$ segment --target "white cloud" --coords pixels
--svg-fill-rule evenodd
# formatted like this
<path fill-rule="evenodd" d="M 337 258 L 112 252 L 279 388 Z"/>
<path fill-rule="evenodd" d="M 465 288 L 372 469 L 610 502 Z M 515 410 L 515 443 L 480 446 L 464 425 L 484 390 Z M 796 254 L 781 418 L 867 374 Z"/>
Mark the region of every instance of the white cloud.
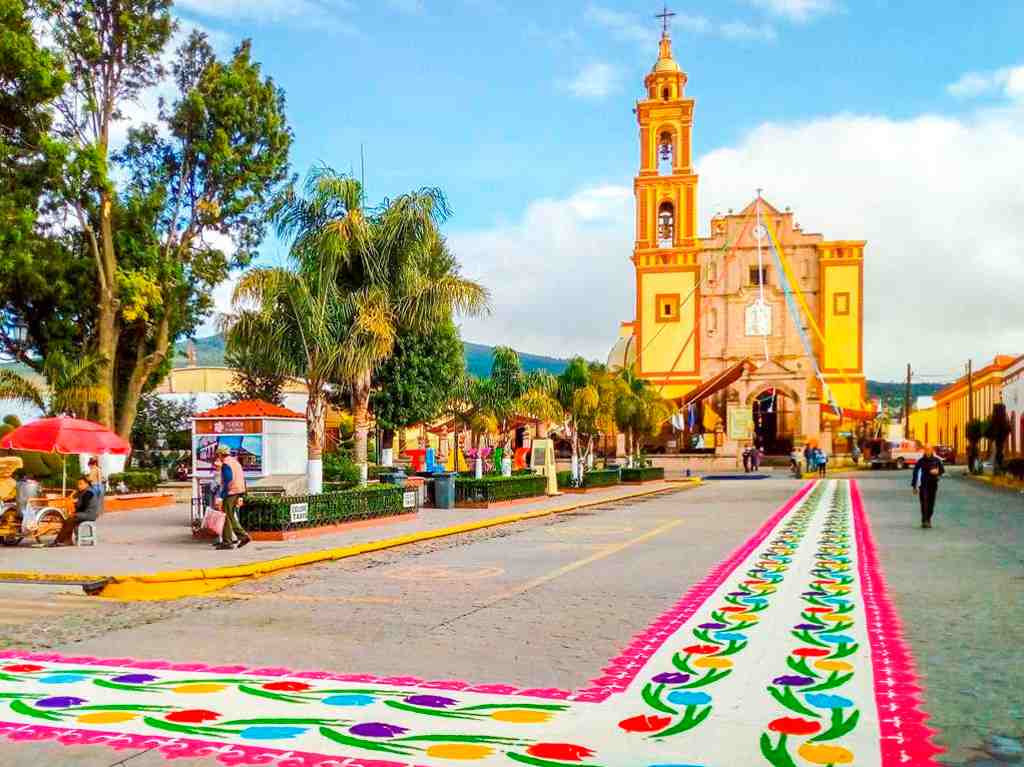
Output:
<path fill-rule="evenodd" d="M 352 10 L 352 4 L 347 0 L 176 0 L 178 8 L 206 17 L 230 20 L 245 19 L 261 23 L 296 22 L 308 26 L 325 24 L 347 30 L 348 25 L 341 21 L 340 14 Z"/>
<path fill-rule="evenodd" d="M 752 4 L 773 14 L 798 22 L 804 22 L 816 16 L 838 11 L 840 6 L 833 0 L 749 0 Z"/>
<path fill-rule="evenodd" d="M 744 206 L 762 185 L 767 199 L 778 207 L 791 206 L 805 230 L 836 239 L 866 239 L 865 365 L 870 378 L 898 379 L 908 361 L 918 370 L 940 372 L 954 369 L 970 355 L 978 362 L 997 353 L 1024 353 L 1024 250 L 1020 245 L 1024 200 L 1020 195 L 1020 173 L 1024 165 L 1024 111 L 1007 108 L 960 119 L 926 115 L 903 121 L 871 116 L 838 115 L 798 124 L 764 124 L 736 144 L 701 157 L 700 218 L 703 226 L 715 211 Z M 494 292 L 494 315 L 465 325 L 462 332 L 470 340 L 507 343 L 526 351 L 566 356 L 577 353 L 602 359 L 616 336 L 619 321 L 633 318 L 633 271 L 629 260 L 633 235 L 633 194 L 626 184 L 589 188 L 562 200 L 540 200 L 530 205 L 519 222 L 453 235 L 451 241 L 468 272 L 483 280 Z"/>
<path fill-rule="evenodd" d="M 492 291 L 492 315 L 481 319 L 467 320 L 462 325 L 462 336 L 468 340 L 508 344 L 522 350 L 568 356 L 578 353 L 603 358 L 616 334 L 616 324 L 624 317 L 632 297 L 632 268 L 628 259 L 632 242 L 632 190 L 625 186 L 599 186 L 586 189 L 566 199 L 541 199 L 530 204 L 520 221 L 500 224 L 488 230 L 452 233 L 448 239 L 468 275 L 481 281 Z"/>
<path fill-rule="evenodd" d="M 773 42 L 778 38 L 775 29 L 769 24 L 754 25 L 739 21 L 722 24 L 720 29 L 723 36 L 729 39 L 739 40 Z"/>
<path fill-rule="evenodd" d="M 584 17 L 587 22 L 605 29 L 617 40 L 641 44 L 648 52 L 656 45 L 661 33 L 659 25 L 637 15 L 618 11 L 599 5 L 591 4 L 586 9 Z M 714 35 L 733 40 L 754 40 L 771 41 L 777 38 L 774 29 L 769 25 L 753 25 L 742 22 L 717 23 L 704 16 L 678 13 L 671 20 L 672 28 L 693 35 Z"/>
<path fill-rule="evenodd" d="M 610 64 L 603 62 L 593 62 L 583 67 L 576 77 L 566 83 L 566 88 L 575 96 L 588 99 L 602 99 L 615 90 L 621 78 L 618 70 Z"/>
<path fill-rule="evenodd" d="M 955 97 L 965 99 L 996 95 L 1003 96 L 1013 99 L 1024 100 L 1024 65 L 982 72 L 967 72 L 955 82 L 947 86 L 947 91 Z"/>

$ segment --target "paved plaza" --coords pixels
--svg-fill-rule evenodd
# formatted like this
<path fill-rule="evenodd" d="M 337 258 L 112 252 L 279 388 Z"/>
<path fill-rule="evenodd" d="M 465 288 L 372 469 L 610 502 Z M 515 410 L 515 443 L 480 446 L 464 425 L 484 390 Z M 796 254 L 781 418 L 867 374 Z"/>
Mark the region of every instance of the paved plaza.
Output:
<path fill-rule="evenodd" d="M 729 754 L 754 754 L 751 764 L 771 764 L 758 754 L 758 735 L 766 733 L 773 748 L 781 732 L 768 723 L 805 716 L 777 707 L 764 684 L 795 675 L 782 661 L 793 646 L 791 626 L 802 613 L 794 604 L 821 566 L 821 550 L 834 559 L 827 589 L 845 590 L 841 546 L 860 562 L 856 513 L 835 500 L 850 486 L 845 482 L 823 482 L 821 508 L 783 511 L 805 483 L 773 478 L 754 482 L 711 482 L 699 489 L 621 502 L 311 567 L 249 582 L 207 597 L 167 603 L 117 603 L 39 587 L 5 585 L 0 592 L 14 607 L 0 614 L 4 645 L 81 659 L 76 668 L 36 672 L 56 677 L 94 668 L 84 658 L 120 659 L 112 674 L 149 684 L 144 678 L 207 680 L 208 671 L 140 670 L 130 658 L 245 669 L 265 685 L 302 698 L 306 689 L 394 689 L 421 703 L 419 715 L 399 709 L 303 708 L 335 723 L 326 728 L 348 733 L 373 712 L 373 723 L 393 722 L 405 743 L 364 735 L 363 742 L 391 744 L 391 751 L 368 751 L 340 743 L 317 751 L 356 758 L 339 764 L 440 764 L 453 763 L 516 764 L 505 752 L 559 764 L 701 764 L 710 767 L 749 763 Z M 956 477 L 944 483 L 934 530 L 920 530 L 906 474 L 857 473 L 856 486 L 878 548 L 879 563 L 923 685 L 922 703 L 946 764 L 986 765 L 992 736 L 1004 736 L 1009 750 L 1024 731 L 1020 693 L 1024 680 L 1024 652 L 1014 638 L 1024 614 L 1020 598 L 1024 498 Z M 751 646 L 711 664 L 698 653 L 685 656 L 691 671 L 707 676 L 728 661 L 733 678 L 684 689 L 670 656 L 695 642 L 671 632 L 710 620 L 706 600 L 726 598 L 737 582 L 729 567 L 718 584 L 710 576 L 747 543 L 750 557 L 786 555 L 792 564 L 749 588 L 764 588 L 767 610 L 743 624 Z M 0 764 L 158 765 L 166 762 L 155 740 L 124 741 L 118 753 L 100 745 L 63 745 L 52 740 L 0 744 Z M 869 686 L 855 679 L 848 689 L 826 691 L 835 699 L 844 697 L 865 711 L 862 724 L 843 741 L 862 755 L 880 725 Z M 262 698 L 229 695 L 227 690 L 187 697 L 188 710 L 211 709 L 240 722 L 258 719 Z M 35 710 L 53 714 L 37 701 L 64 696 L 113 705 L 138 702 L 106 688 L 95 693 L 71 676 L 69 690 L 38 684 Z M 433 741 L 417 741 L 409 719 L 459 725 L 426 731 L 509 739 L 470 743 L 446 751 Z M 628 750 L 558 760 L 570 752 L 525 745 L 539 731 L 545 739 L 587 748 L 628 735 Z M 669 739 L 636 732 L 702 713 L 703 693 L 716 702 L 708 721 Z M 489 730 L 470 718 L 433 718 L 421 711 L 434 704 L 450 714 L 475 706 L 494 713 Z M 642 706 L 651 701 L 646 677 L 665 679 L 660 702 L 679 716 Z M 283 669 L 329 671 L 349 678 L 343 683 L 308 676 L 280 678 Z M 632 647 L 640 669 L 634 677 L 607 663 Z M 868 644 L 867 626 L 853 620 L 846 634 Z M 469 680 L 430 690 L 417 689 L 424 680 Z M 182 739 L 223 739 L 199 728 Z M 654 638 L 661 618 L 670 655 Z M 175 764 L 216 765 L 205 755 Z M 744 589 L 746 603 L 758 608 L 763 598 Z M 37 599 L 50 606 L 37 612 L 25 607 Z M 849 591 L 871 588 L 855 577 Z M 707 592 L 680 598 L 701 583 Z M 15 682 L 2 682 L 0 692 L 16 691 Z M 161 703 L 175 707 L 179 702 L 161 694 Z M 852 660 L 863 668 L 869 651 Z M 7 658 L 7 667 L 33 661 Z M 67 720 L 34 723 L 67 727 Z M 245 744 L 280 748 L 264 740 Z"/>

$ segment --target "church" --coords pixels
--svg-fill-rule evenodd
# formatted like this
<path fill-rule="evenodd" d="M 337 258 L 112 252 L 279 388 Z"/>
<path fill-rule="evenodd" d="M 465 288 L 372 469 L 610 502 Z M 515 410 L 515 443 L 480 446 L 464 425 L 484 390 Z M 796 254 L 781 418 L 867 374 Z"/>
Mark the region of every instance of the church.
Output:
<path fill-rule="evenodd" d="M 697 185 L 692 140 L 695 100 L 686 96 L 687 75 L 675 60 L 666 22 L 657 61 L 645 80 L 645 96 L 635 107 L 639 130 L 639 172 L 634 181 L 636 216 L 632 262 L 635 275 L 634 319 L 624 322 L 608 360 L 610 368 L 631 368 L 679 407 L 668 445 L 713 447 L 718 455 L 731 456 L 756 443 L 769 454 L 785 454 L 808 443 L 818 444 L 829 454 L 848 452 L 858 424 L 875 416 L 867 401 L 863 362 L 863 264 L 865 240 L 826 240 L 822 235 L 803 231 L 788 208 L 780 211 L 759 194 L 739 212 L 713 216 L 708 237 L 698 237 Z"/>

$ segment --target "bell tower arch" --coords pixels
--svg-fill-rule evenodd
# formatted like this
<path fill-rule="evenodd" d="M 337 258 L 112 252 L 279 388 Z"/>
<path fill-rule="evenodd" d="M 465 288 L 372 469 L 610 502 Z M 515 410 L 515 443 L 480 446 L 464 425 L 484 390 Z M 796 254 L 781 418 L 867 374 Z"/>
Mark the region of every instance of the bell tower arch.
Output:
<path fill-rule="evenodd" d="M 663 386 L 664 396 L 677 397 L 700 380 L 700 334 L 696 332 L 700 308 L 696 195 L 698 178 L 692 167 L 692 133 L 694 100 L 686 97 L 687 75 L 674 58 L 668 24 L 672 14 L 667 11 L 658 15 L 664 23 L 658 58 L 644 82 L 645 97 L 637 102 L 635 110 L 639 131 L 639 170 L 634 180 L 636 206 L 635 241 L 632 259 L 635 268 L 637 305 L 633 329 L 637 339 L 637 373 Z"/>

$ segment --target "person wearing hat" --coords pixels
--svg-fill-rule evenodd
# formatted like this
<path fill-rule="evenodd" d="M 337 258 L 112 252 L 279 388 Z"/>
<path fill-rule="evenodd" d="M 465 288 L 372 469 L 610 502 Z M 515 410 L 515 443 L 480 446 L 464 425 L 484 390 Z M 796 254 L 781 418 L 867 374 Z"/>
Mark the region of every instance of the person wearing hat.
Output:
<path fill-rule="evenodd" d="M 250 537 L 238 521 L 237 512 L 240 501 L 246 492 L 246 486 L 243 469 L 237 458 L 231 455 L 231 449 L 226 445 L 222 444 L 217 447 L 216 456 L 220 465 L 220 495 L 222 508 L 225 518 L 221 541 L 214 546 L 219 549 L 228 549 L 239 548 L 249 543 Z"/>

